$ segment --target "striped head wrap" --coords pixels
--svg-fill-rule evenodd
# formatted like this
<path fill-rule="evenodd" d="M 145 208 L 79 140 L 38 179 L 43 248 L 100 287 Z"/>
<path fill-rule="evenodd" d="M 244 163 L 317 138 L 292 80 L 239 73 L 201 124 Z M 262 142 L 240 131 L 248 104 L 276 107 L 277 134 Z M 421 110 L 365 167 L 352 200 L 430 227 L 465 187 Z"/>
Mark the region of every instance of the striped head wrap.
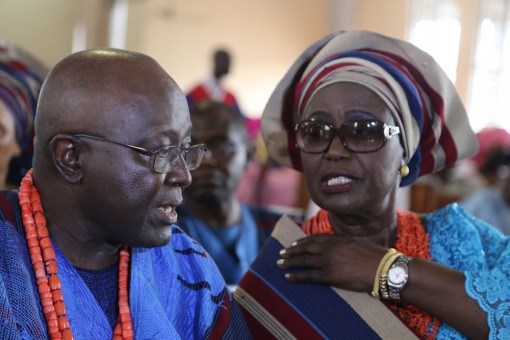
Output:
<path fill-rule="evenodd" d="M 274 159 L 298 170 L 302 169 L 299 152 L 295 142 L 294 123 L 299 121 L 312 98 L 324 87 L 340 82 L 356 83 L 366 87 L 379 96 L 387 105 L 401 131 L 400 139 L 405 153 L 404 159 L 410 170 L 409 175 L 402 178 L 401 186 L 409 185 L 422 175 L 438 171 L 454 164 L 458 160 L 467 157 L 477 152 L 476 138 L 470 127 L 464 107 L 451 81 L 433 58 L 410 43 L 365 31 L 350 31 L 332 34 L 310 46 L 298 59 L 275 89 L 263 113 L 261 127 L 269 153 Z"/>
<path fill-rule="evenodd" d="M 38 61 L 21 49 L 12 45 L 5 41 L 0 40 L 0 100 L 7 107 L 8 111 L 12 114 L 15 125 L 17 142 L 21 149 L 21 155 L 11 161 L 8 177 L 8 182 L 19 183 L 25 172 L 30 168 L 33 154 L 33 124 L 38 96 L 43 80 L 47 73 L 47 69 Z"/>

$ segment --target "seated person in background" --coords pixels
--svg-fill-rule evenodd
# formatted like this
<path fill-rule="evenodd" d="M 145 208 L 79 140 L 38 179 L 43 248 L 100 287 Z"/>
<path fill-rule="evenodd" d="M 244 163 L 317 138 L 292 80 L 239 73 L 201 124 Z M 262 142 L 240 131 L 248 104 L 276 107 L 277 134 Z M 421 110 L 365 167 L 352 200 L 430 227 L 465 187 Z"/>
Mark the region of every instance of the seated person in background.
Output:
<path fill-rule="evenodd" d="M 504 148 L 496 147 L 485 160 L 485 164 L 480 169 L 480 173 L 486 180 L 487 185 L 483 188 L 476 190 L 459 202 L 463 208 L 475 216 L 485 221 L 499 229 L 506 235 L 510 235 L 510 147 Z"/>
<path fill-rule="evenodd" d="M 284 164 L 302 170 L 311 199 L 322 209 L 300 227 L 283 218 L 236 289 L 235 296 L 245 310 L 254 337 L 308 334 L 307 338 L 411 339 L 418 337 L 424 339 L 485 339 L 508 338 L 510 327 L 510 243 L 499 231 L 469 214 L 455 203 L 432 213 L 420 215 L 396 208 L 396 192 L 399 186 L 409 185 L 421 175 L 439 170 L 476 153 L 478 141 L 470 128 L 465 110 L 454 86 L 434 59 L 410 43 L 365 31 L 347 31 L 330 35 L 315 43 L 298 58 L 273 93 L 262 115 L 262 130 L 270 155 Z"/>
<path fill-rule="evenodd" d="M 242 175 L 253 157 L 254 145 L 249 141 L 244 120 L 233 108 L 226 104 L 212 101 L 204 101 L 191 104 L 190 113 L 192 125 L 191 142 L 207 145 L 207 151 L 200 167 L 193 172 L 193 183 L 183 192 L 184 198 L 183 205 L 178 208 L 178 225 L 192 238 L 199 242 L 207 251 L 215 261 L 228 284 L 236 285 L 256 256 L 281 215 L 265 208 L 243 204 L 238 200 L 237 189 Z"/>
<path fill-rule="evenodd" d="M 469 159 L 470 163 L 475 167 L 476 175 L 480 175 L 481 179 L 482 185 L 491 186 L 501 184 L 501 174 L 498 174 L 497 169 L 501 162 L 505 158 L 504 154 L 508 153 L 510 149 L 510 133 L 503 128 L 491 127 L 486 127 L 476 134 L 479 145 L 479 152 Z"/>
<path fill-rule="evenodd" d="M 42 82 L 47 73 L 47 69 L 38 61 L 20 48 L 0 39 L 0 189 L 10 189 L 17 188 L 26 172 L 32 166 L 33 146 L 33 120 L 35 115 L 37 100 Z"/>
<path fill-rule="evenodd" d="M 177 219 L 175 208 L 182 202 L 182 190 L 191 183 L 190 171 L 198 167 L 205 151 L 205 145 L 191 145 L 191 124 L 186 99 L 180 88 L 155 60 L 143 54 L 115 49 L 95 49 L 76 53 L 64 59 L 53 68 L 42 87 L 36 115 L 33 169 L 28 171 L 18 191 L 0 192 L 0 316 L 0 333 L 4 339 L 113 339 L 155 339 L 245 337 L 244 320 L 216 266 L 200 246 L 174 225 Z"/>

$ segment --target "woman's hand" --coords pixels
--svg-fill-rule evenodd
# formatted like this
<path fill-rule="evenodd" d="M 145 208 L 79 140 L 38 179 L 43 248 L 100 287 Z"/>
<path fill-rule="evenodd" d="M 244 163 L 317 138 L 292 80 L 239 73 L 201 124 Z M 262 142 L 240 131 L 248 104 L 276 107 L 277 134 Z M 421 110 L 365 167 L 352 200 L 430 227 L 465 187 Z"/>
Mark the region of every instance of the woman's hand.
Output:
<path fill-rule="evenodd" d="M 325 284 L 348 290 L 372 292 L 377 266 L 387 250 L 383 247 L 372 243 L 343 235 L 317 235 L 305 237 L 297 241 L 290 247 L 283 250 L 277 264 L 281 269 L 302 269 L 285 274 L 286 279 L 291 282 L 304 282 Z M 448 323 L 470 338 L 477 339 L 486 338 L 488 334 L 487 317 L 486 313 L 481 310 L 476 301 L 468 296 L 464 289 L 465 278 L 463 273 L 433 262 L 414 258 L 409 267 L 409 280 L 402 292 L 403 300 L 412 304 L 434 315 L 444 322 Z"/>
<path fill-rule="evenodd" d="M 355 239 L 344 235 L 336 234 L 332 235 L 315 235 L 302 238 L 280 252 L 281 259 L 276 262 L 281 269 L 301 269 L 303 270 L 289 272 L 284 277 L 291 282 L 300 282 L 319 283 L 349 290 L 371 292 L 373 287 L 377 267 L 387 249 L 369 242 Z"/>

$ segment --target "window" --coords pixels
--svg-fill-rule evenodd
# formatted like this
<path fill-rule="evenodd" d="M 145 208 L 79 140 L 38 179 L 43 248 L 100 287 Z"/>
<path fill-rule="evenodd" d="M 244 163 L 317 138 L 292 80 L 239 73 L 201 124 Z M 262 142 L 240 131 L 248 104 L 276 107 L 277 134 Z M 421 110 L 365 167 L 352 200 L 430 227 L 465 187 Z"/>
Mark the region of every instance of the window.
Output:
<path fill-rule="evenodd" d="M 485 0 L 480 2 L 477 38 L 473 64 L 473 72 L 470 87 L 468 109 L 472 126 L 477 131 L 486 126 L 493 126 L 500 127 L 510 130 L 510 98 L 509 94 L 510 88 L 510 68 L 505 62 L 510 60 L 510 0 Z"/>
<path fill-rule="evenodd" d="M 431 55 L 440 65 L 444 69 L 451 81 L 455 83 L 461 32 L 461 26 L 458 17 L 458 10 L 454 1 L 448 0 L 412 0 L 410 3 L 410 21 L 408 39 L 409 41 Z"/>

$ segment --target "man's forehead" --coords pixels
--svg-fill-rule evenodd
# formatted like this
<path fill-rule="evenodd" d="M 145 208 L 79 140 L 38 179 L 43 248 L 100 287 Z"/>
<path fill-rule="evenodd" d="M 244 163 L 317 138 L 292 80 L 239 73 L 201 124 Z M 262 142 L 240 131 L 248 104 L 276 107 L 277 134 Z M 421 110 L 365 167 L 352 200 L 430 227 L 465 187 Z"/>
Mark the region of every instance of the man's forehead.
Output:
<path fill-rule="evenodd" d="M 189 130 L 191 124 L 185 98 L 168 95 L 163 87 L 149 95 L 134 92 L 121 95 L 110 92 L 99 93 L 95 96 L 87 96 L 79 105 L 80 98 L 75 100 L 71 97 L 66 100 L 66 109 L 64 114 L 60 115 L 54 123 L 62 126 L 61 132 L 96 132 L 106 136 L 116 136 L 121 137 L 125 134 L 135 134 L 139 137 L 159 134 L 163 131 L 179 131 L 185 129 Z"/>
<path fill-rule="evenodd" d="M 115 50 L 95 51 L 79 53 L 65 59 L 55 66 L 45 82 L 38 107 L 36 133 L 44 138 L 49 138 L 58 133 L 89 133 L 121 141 L 132 142 L 142 140 L 151 135 L 156 135 L 161 132 L 149 132 L 160 129 L 180 132 L 185 129 L 189 135 L 190 118 L 186 100 L 182 91 L 169 75 L 153 58 L 133 52 Z M 184 138 L 182 134 L 170 139 Z"/>
<path fill-rule="evenodd" d="M 112 81 L 108 84 L 104 83 L 80 88 L 71 89 L 65 93 L 69 99 L 63 101 L 65 107 L 74 109 L 81 119 L 93 123 L 97 121 L 101 124 L 118 124 L 125 126 L 153 121 L 157 124 L 163 124 L 168 121 L 183 120 L 189 115 L 187 108 L 185 97 L 174 84 L 162 77 L 158 79 L 145 79 L 150 83 L 143 86 L 144 82 L 130 81 L 132 83 Z"/>

